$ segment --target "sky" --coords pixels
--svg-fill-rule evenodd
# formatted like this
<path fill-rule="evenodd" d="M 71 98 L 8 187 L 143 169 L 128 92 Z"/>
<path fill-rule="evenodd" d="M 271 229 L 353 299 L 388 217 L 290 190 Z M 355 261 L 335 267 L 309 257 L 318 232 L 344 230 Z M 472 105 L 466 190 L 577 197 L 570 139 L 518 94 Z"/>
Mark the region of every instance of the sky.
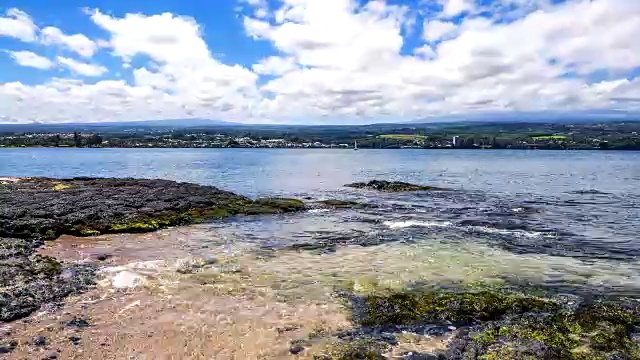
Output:
<path fill-rule="evenodd" d="M 102 122 L 202 118 L 247 123 L 308 124 L 318 123 L 341 124 L 407 121 L 499 114 L 516 116 L 523 113 L 584 114 L 621 113 L 640 114 L 640 0 L 196 0 L 147 0 L 125 1 L 95 0 L 3 0 L 0 4 L 0 123 L 21 123 Z"/>

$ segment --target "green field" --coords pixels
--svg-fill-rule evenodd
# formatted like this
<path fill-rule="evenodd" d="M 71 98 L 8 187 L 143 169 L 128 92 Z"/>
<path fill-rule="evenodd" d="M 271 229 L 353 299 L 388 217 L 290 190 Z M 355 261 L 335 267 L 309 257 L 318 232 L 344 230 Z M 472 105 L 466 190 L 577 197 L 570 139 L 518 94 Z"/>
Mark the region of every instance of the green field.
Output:
<path fill-rule="evenodd" d="M 388 139 L 400 140 L 407 141 L 411 141 L 422 140 L 426 139 L 426 136 L 422 135 L 408 134 L 386 134 L 382 135 L 379 135 L 379 138 Z"/>
<path fill-rule="evenodd" d="M 537 140 L 562 140 L 567 138 L 567 136 L 561 135 L 551 135 L 547 136 L 533 136 L 532 139 Z"/>

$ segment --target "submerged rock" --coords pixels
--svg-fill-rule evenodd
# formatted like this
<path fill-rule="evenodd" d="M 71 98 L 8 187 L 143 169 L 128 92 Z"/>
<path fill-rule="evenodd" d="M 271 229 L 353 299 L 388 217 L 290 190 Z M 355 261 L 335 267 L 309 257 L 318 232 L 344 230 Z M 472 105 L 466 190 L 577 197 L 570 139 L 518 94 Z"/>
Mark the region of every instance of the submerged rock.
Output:
<path fill-rule="evenodd" d="M 74 317 L 73 319 L 67 322 L 66 323 L 65 325 L 69 327 L 84 328 L 86 328 L 90 326 L 88 321 L 86 319 L 78 318 Z"/>
<path fill-rule="evenodd" d="M 330 200 L 326 200 L 318 201 L 315 203 L 323 207 L 332 208 L 361 208 L 369 206 L 367 205 L 352 201 L 332 199 L 328 199 Z"/>
<path fill-rule="evenodd" d="M 368 182 L 361 182 L 344 185 L 347 187 L 380 191 L 385 192 L 399 192 L 422 191 L 449 191 L 450 189 L 438 187 L 412 184 L 404 182 L 394 181 L 377 180 L 373 180 Z"/>
<path fill-rule="evenodd" d="M 32 339 L 32 345 L 40 347 L 42 346 L 46 346 L 47 342 L 47 338 L 44 336 L 36 336 L 36 337 Z"/>
<path fill-rule="evenodd" d="M 469 325 L 485 321 L 497 320 L 507 315 L 517 315 L 531 312 L 542 313 L 559 311 L 562 307 L 560 303 L 545 299 L 517 294 L 512 294 L 486 290 L 477 292 L 455 292 L 437 291 L 415 292 L 402 292 L 387 294 L 373 294 L 360 298 L 355 298 L 354 305 L 354 318 L 359 324 L 370 327 L 411 326 L 442 323 L 446 324 Z"/>
<path fill-rule="evenodd" d="M 6 266 L 6 263 L 0 263 L 0 280 L 3 284 L 3 289 L 0 293 L 0 321 L 6 322 L 16 320 L 24 317 L 39 309 L 44 304 L 60 301 L 70 295 L 82 292 L 93 286 L 95 278 L 95 268 L 89 265 L 67 265 L 56 262 L 60 270 L 58 273 L 49 273 L 48 277 L 41 277 L 42 273 L 38 273 L 38 262 L 30 258 L 19 259 L 19 266 L 25 270 L 26 275 L 19 276 L 12 279 L 7 273 L 7 269 L 15 266 Z"/>

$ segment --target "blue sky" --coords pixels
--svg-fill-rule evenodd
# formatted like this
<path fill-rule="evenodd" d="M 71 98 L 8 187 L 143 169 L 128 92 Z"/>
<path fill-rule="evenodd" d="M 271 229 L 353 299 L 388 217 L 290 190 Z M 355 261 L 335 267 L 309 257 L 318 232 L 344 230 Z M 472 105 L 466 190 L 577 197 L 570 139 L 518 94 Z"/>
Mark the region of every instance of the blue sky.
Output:
<path fill-rule="evenodd" d="M 573 114 L 578 113 L 606 114 L 615 113 L 635 115 L 640 107 L 640 46 L 640 2 L 618 0 L 226 0 L 207 2 L 192 0 L 146 0 L 131 2 L 99 0 L 6 0 L 0 4 L 0 122 L 81 122 L 205 118 L 251 123 L 358 123 L 486 116 L 531 113 Z"/>

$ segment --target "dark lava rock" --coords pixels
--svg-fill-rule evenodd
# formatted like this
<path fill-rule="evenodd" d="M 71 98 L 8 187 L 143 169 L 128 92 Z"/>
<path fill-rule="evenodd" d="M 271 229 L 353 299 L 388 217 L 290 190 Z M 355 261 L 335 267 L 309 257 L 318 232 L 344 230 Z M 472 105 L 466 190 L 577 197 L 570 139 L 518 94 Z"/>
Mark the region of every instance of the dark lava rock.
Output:
<path fill-rule="evenodd" d="M 38 336 L 32 339 L 32 345 L 37 346 L 44 346 L 47 344 L 47 340 L 45 336 Z"/>
<path fill-rule="evenodd" d="M 42 360 L 54 360 L 58 359 L 58 354 L 54 353 L 52 353 L 48 355 L 43 358 Z"/>
<path fill-rule="evenodd" d="M 306 207 L 303 201 L 297 199 L 283 198 L 262 198 L 254 200 L 254 202 L 247 206 L 243 213 L 250 215 L 270 214 L 279 213 L 284 213 L 295 212 L 305 210 Z"/>
<path fill-rule="evenodd" d="M 213 187 L 163 180 L 109 179 L 89 178 L 57 179 L 38 178 L 0 185 L 0 236 L 32 240 L 39 239 L 53 239 L 62 234 L 89 236 L 105 233 L 146 232 L 169 226 L 179 225 L 242 214 L 273 214 L 304 210 L 303 201 L 292 199 L 260 199 L 253 201 L 245 197 Z"/>
<path fill-rule="evenodd" d="M 92 258 L 99 261 L 105 261 L 113 257 L 113 255 L 109 253 L 103 252 L 99 253 L 97 253 L 92 255 Z"/>
<path fill-rule="evenodd" d="M 367 183 L 363 182 L 349 184 L 345 185 L 347 187 L 380 191 L 385 192 L 398 192 L 421 191 L 448 191 L 451 189 L 429 186 L 417 185 L 404 182 L 393 181 L 377 180 L 372 180 Z"/>
<path fill-rule="evenodd" d="M 64 324 L 69 327 L 86 328 L 90 326 L 89 322 L 85 319 L 79 318 L 75 318 L 65 323 L 67 324 Z"/>
<path fill-rule="evenodd" d="M 294 355 L 296 355 L 304 351 L 305 349 L 303 346 L 299 345 L 294 345 L 289 348 L 289 352 Z"/>
<path fill-rule="evenodd" d="M 80 344 L 81 338 L 76 336 L 71 336 L 68 338 L 71 343 L 76 346 Z"/>
<path fill-rule="evenodd" d="M 12 266 L 5 266 L 6 262 L 0 260 L 0 283 L 4 288 L 0 295 L 0 321 L 8 322 L 25 317 L 37 310 L 44 304 L 60 301 L 69 295 L 81 293 L 95 284 L 95 268 L 90 265 L 84 265 L 76 264 L 67 266 L 59 263 L 54 259 L 50 258 L 45 261 L 34 258 L 25 258 L 11 259 L 21 265 L 22 269 L 17 276 L 11 278 L 12 271 L 7 271 Z M 43 263 L 49 263 L 47 267 L 43 267 Z"/>
<path fill-rule="evenodd" d="M 334 208 L 350 208 L 363 207 L 366 205 L 351 201 L 340 200 L 332 199 L 328 199 L 330 200 L 326 200 L 318 201 L 317 204 L 323 207 Z"/>
<path fill-rule="evenodd" d="M 79 177 L 70 179 L 29 178 L 16 182 L 0 183 L 0 289 L 0 321 L 11 321 L 25 317 L 45 304 L 62 300 L 66 296 L 84 291 L 94 284 L 95 270 L 91 265 L 68 265 L 46 256 L 32 256 L 36 248 L 42 245 L 44 240 L 52 240 L 63 234 L 79 236 L 92 236 L 108 233 L 130 233 L 154 231 L 164 227 L 188 224 L 237 215 L 277 214 L 302 210 L 306 207 L 302 201 L 293 199 L 264 199 L 254 200 L 212 187 L 164 180 L 105 179 Z M 110 254 L 100 254 L 95 259 L 102 261 L 107 260 Z"/>
<path fill-rule="evenodd" d="M 6 354 L 10 353 L 14 351 L 18 344 L 16 341 L 11 341 L 6 345 L 0 345 L 0 354 Z"/>

